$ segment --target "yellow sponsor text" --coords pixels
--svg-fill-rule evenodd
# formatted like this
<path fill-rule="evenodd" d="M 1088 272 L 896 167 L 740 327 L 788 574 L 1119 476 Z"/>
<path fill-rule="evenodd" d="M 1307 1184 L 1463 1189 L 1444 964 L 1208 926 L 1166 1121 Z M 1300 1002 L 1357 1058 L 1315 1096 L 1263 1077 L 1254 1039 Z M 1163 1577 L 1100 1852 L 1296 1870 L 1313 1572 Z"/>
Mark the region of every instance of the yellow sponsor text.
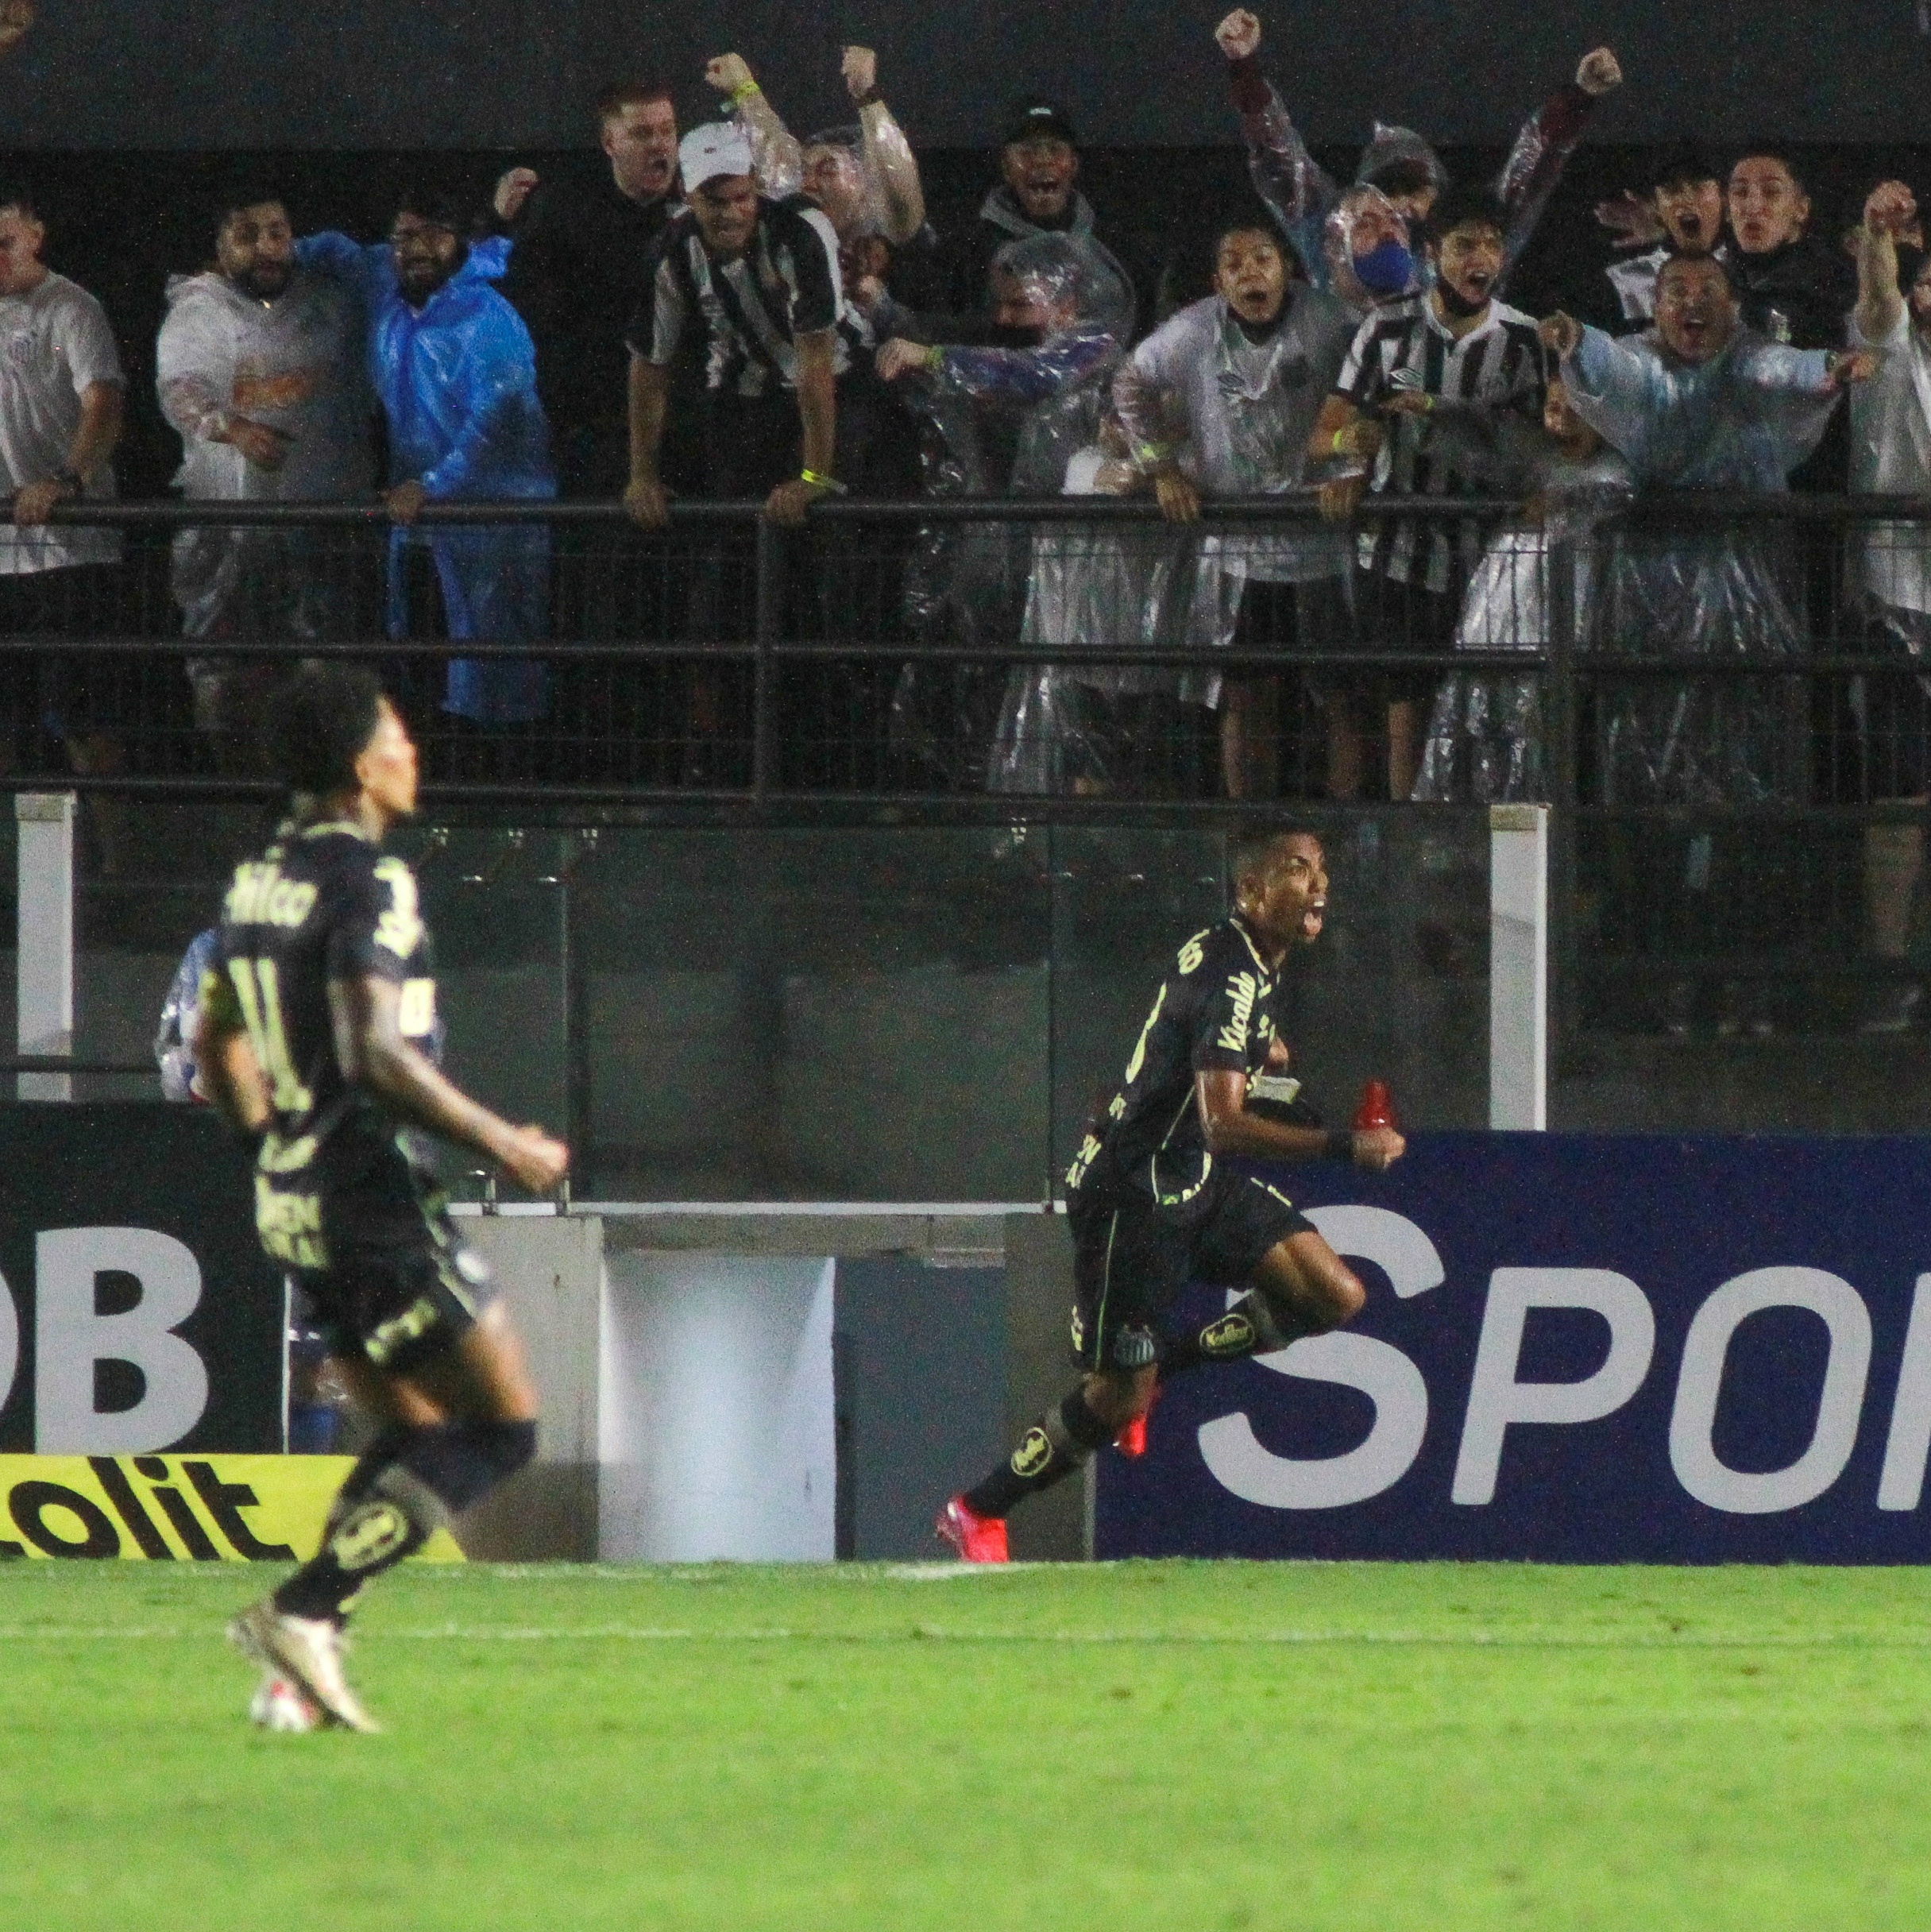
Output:
<path fill-rule="evenodd" d="M 170 1454 L 110 1457 L 0 1455 L 0 1559 L 107 1559 L 293 1563 L 318 1548 L 330 1504 L 353 1463 L 348 1457 Z M 439 1530 L 419 1555 L 429 1561 L 462 1561 L 462 1552 L 447 1530 Z"/>

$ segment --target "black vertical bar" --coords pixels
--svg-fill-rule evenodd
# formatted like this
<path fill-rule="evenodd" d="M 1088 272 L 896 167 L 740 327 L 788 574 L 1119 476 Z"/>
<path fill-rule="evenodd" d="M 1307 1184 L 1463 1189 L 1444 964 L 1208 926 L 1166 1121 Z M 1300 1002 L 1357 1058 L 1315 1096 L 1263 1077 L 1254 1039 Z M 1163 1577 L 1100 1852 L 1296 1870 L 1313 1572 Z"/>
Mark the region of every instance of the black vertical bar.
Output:
<path fill-rule="evenodd" d="M 775 682 L 774 648 L 778 639 L 783 605 L 783 531 L 767 517 L 761 514 L 756 519 L 755 554 L 755 593 L 752 786 L 754 802 L 763 805 L 770 793 L 775 765 L 775 744 L 772 713 Z"/>
<path fill-rule="evenodd" d="M 835 1264 L 832 1347 L 835 1466 L 834 1483 L 834 1555 L 836 1560 L 851 1560 L 856 1556 L 855 1482 L 857 1452 L 851 1337 L 839 1322 L 838 1290 Z"/>
<path fill-rule="evenodd" d="M 594 831 L 560 834 L 564 847 L 558 867 L 559 974 L 562 1007 L 562 1045 L 566 1083 L 566 1139 L 573 1153 L 574 1189 L 589 1193 L 592 1182 L 588 1156 L 591 1116 L 591 1075 L 588 1013 L 588 972 L 577 929 L 576 873 L 595 839 Z"/>
<path fill-rule="evenodd" d="M 1614 535 L 1568 539 L 1558 527 L 1551 529 L 1545 551 L 1547 649 L 1549 653 L 1547 736 L 1551 753 L 1551 888 L 1549 899 L 1555 974 L 1549 999 L 1553 1048 L 1558 1049 L 1572 1037 L 1580 1008 L 1576 906 L 1576 835 L 1581 721 L 1574 671 L 1578 617 L 1576 580 L 1583 544 L 1616 541 Z"/>

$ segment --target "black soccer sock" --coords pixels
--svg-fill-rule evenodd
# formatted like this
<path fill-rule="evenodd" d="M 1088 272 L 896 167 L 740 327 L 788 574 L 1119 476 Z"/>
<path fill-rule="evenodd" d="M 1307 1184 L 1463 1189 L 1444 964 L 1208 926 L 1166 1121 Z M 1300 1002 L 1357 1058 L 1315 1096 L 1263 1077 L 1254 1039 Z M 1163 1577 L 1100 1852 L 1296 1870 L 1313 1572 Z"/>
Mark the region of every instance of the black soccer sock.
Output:
<path fill-rule="evenodd" d="M 352 1470 L 331 1509 L 319 1551 L 275 1591 L 274 1605 L 284 1614 L 342 1621 L 353 1598 L 367 1582 L 415 1552 L 449 1519 L 531 1461 L 535 1451 L 537 1430 L 535 1422 L 478 1422 L 384 1431 Z"/>
<path fill-rule="evenodd" d="M 964 1497 L 964 1502 L 978 1515 L 1002 1519 L 1022 1497 L 1047 1490 L 1076 1470 L 1115 1434 L 1115 1429 L 1093 1414 L 1079 1389 L 1075 1389 L 1026 1432 L 1010 1457 Z"/>
<path fill-rule="evenodd" d="M 1300 1314 L 1278 1300 L 1251 1289 L 1226 1312 L 1168 1347 L 1160 1369 L 1162 1381 L 1209 1364 L 1233 1361 L 1285 1347 L 1296 1339 L 1325 1331 L 1324 1326 Z"/>

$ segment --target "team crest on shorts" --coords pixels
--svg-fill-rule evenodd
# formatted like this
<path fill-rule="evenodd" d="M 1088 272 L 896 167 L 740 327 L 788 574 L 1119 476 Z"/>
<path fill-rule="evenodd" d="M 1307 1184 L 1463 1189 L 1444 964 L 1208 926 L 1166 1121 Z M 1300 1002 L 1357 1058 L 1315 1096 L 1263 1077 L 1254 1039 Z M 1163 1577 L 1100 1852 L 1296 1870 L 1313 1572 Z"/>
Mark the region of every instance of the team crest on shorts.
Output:
<path fill-rule="evenodd" d="M 1052 1445 L 1044 1428 L 1037 1425 L 1029 1430 L 1012 1455 L 1010 1466 L 1014 1474 L 1021 1478 L 1031 1478 L 1041 1473 L 1050 1460 L 1052 1454 Z"/>

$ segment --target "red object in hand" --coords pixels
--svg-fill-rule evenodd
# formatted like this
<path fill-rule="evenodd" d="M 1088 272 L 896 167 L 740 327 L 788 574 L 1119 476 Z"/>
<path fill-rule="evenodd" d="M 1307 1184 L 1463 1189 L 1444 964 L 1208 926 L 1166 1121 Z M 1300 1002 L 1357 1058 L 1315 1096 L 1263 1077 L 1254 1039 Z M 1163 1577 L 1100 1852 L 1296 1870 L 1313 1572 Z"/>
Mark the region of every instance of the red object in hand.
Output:
<path fill-rule="evenodd" d="M 1391 1095 L 1386 1082 L 1377 1077 L 1366 1080 L 1353 1126 L 1357 1130 L 1398 1127 Z"/>

